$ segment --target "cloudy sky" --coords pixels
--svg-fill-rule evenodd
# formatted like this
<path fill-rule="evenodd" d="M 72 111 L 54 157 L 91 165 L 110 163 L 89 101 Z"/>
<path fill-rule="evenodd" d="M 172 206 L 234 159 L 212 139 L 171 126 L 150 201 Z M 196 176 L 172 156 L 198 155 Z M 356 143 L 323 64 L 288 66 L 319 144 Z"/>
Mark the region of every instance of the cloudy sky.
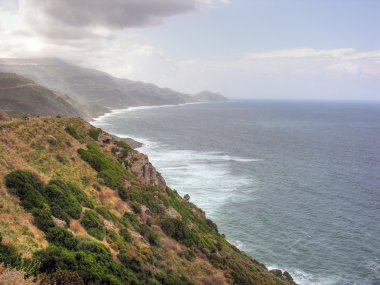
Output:
<path fill-rule="evenodd" d="M 115 76 L 154 83 L 163 87 L 170 87 L 183 92 L 194 93 L 207 89 L 220 92 L 232 98 L 303 99 L 329 99 L 380 100 L 380 1 L 376 0 L 72 0 L 0 0 L 0 57 L 59 57 L 72 63 L 105 71 Z"/>

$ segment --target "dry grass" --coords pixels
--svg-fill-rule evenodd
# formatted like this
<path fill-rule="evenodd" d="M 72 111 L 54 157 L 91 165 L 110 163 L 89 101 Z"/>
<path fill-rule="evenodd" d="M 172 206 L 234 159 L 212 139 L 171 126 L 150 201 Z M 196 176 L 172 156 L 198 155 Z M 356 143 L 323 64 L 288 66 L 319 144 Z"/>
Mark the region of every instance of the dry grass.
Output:
<path fill-rule="evenodd" d="M 26 273 L 22 271 L 10 268 L 5 267 L 4 264 L 0 264 L 0 285 L 36 285 L 40 284 L 36 282 L 32 278 L 28 278 L 26 277 Z"/>

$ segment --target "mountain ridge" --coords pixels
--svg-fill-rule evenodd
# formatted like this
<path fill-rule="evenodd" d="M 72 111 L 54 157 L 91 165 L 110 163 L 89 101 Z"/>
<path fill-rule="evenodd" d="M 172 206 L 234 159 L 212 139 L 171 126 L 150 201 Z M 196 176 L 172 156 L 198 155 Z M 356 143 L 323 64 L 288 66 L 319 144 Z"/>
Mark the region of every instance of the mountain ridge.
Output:
<path fill-rule="evenodd" d="M 28 78 L 51 89 L 56 90 L 69 95 L 72 99 L 81 104 L 81 109 L 89 117 L 93 117 L 102 115 L 112 109 L 120 109 L 129 107 L 144 106 L 172 105 L 201 102 L 215 102 L 228 101 L 222 95 L 214 93 L 201 93 L 194 96 L 180 92 L 167 88 L 162 88 L 149 83 L 114 77 L 102 71 L 76 66 L 57 58 L 23 59 L 0 59 L 0 71 L 19 74 Z"/>

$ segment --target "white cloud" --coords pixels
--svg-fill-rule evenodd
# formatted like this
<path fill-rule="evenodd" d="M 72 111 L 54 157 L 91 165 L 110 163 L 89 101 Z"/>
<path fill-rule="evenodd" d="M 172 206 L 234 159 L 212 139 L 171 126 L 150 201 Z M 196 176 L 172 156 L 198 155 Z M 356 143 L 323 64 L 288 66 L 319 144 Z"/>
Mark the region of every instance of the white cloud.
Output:
<path fill-rule="evenodd" d="M 301 49 L 281 50 L 269 52 L 257 53 L 252 53 L 247 56 L 248 59 L 259 59 L 282 58 L 295 58 L 316 57 L 326 57 L 341 58 L 344 56 L 349 56 L 355 53 L 355 50 L 351 48 L 346 48 L 326 50 L 318 50 L 310 48 L 299 48 Z"/>
<path fill-rule="evenodd" d="M 17 11 L 12 9 L 2 10 L 0 5 L 0 57 L 58 57 L 73 63 L 105 71 L 117 76 L 154 83 L 164 87 L 170 87 L 184 92 L 193 93 L 206 89 L 217 91 L 232 97 L 278 98 L 300 96 L 320 97 L 343 96 L 347 93 L 355 93 L 357 97 L 380 98 L 380 50 L 360 51 L 350 48 L 323 49 L 303 48 L 258 53 L 255 52 L 234 60 L 208 60 L 190 59 L 175 61 L 163 52 L 151 45 L 134 30 L 126 32 L 103 25 L 95 25 L 79 27 L 56 26 L 53 30 L 49 25 L 45 25 L 46 31 L 59 34 L 49 36 L 45 33 L 41 36 L 41 30 L 34 25 L 30 25 L 30 19 L 24 14 L 26 10 Z M 213 6 L 228 4 L 229 1 L 194 0 L 199 5 Z"/>

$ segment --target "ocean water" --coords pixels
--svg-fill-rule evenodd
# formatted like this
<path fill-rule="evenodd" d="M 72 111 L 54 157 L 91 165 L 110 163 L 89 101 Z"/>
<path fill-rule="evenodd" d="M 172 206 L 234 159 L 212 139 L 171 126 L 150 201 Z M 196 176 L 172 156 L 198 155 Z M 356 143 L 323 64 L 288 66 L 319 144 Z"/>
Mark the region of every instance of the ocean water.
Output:
<path fill-rule="evenodd" d="M 296 281 L 302 284 L 341 284 L 380 285 L 380 103 L 297 102 L 243 101 L 239 102 L 169 106 L 154 108 L 133 108 L 129 110 L 118 110 L 92 123 L 122 137 L 131 137 L 145 143 L 140 150 L 148 154 L 150 159 L 166 179 L 169 185 L 183 195 L 189 193 L 192 202 L 202 208 L 218 225 L 221 232 L 226 234 L 227 239 L 244 251 L 269 267 L 281 268 L 290 272 Z"/>

